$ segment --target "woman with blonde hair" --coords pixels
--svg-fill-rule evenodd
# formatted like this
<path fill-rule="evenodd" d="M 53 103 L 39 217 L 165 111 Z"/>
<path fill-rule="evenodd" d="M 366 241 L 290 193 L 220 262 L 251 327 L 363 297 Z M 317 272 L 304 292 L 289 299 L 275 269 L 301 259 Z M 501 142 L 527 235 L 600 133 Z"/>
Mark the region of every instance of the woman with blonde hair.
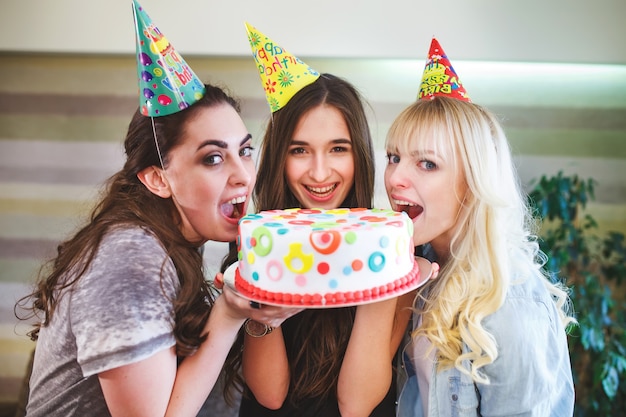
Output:
<path fill-rule="evenodd" d="M 400 114 L 389 129 L 386 144 L 388 163 L 385 173 L 385 184 L 392 208 L 408 213 L 413 220 L 415 246 L 423 246 L 441 266 L 438 279 L 429 281 L 420 291 L 414 308 L 412 341 L 404 352 L 408 377 L 399 402 L 399 416 L 473 416 L 484 415 L 571 416 L 573 412 L 574 390 L 565 328 L 574 319 L 566 314 L 569 306 L 567 293 L 559 283 L 552 282 L 541 266 L 546 262 L 532 233 L 532 217 L 515 171 L 507 139 L 496 117 L 486 109 L 471 102 L 438 43 L 434 39 L 430 59 L 427 65 L 419 99 Z M 447 77 L 432 78 L 428 72 L 446 66 Z"/>

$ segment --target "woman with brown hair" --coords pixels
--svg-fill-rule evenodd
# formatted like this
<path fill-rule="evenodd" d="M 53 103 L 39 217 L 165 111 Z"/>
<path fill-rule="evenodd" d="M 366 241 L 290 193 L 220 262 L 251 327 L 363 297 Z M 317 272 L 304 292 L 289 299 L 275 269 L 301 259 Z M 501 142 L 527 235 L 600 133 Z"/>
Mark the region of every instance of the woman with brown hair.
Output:
<path fill-rule="evenodd" d="M 241 364 L 244 389 L 239 415 L 243 417 L 254 416 L 394 416 L 396 393 L 393 383 L 393 361 L 410 317 L 410 311 L 403 308 L 411 305 L 414 292 L 398 298 L 355 307 L 305 310 L 273 329 L 248 327 L 229 369 L 229 378 L 236 381 Z M 344 207 L 371 209 L 374 191 L 375 164 L 372 140 L 361 96 L 354 86 L 333 74 L 319 74 L 309 68 L 312 77 L 282 104 L 267 96 L 273 111 L 263 139 L 258 170 L 259 176 L 253 198 L 257 211 L 296 207 L 330 209 Z M 284 62 L 301 62 L 295 58 L 285 58 Z M 258 39 L 259 33 L 253 32 L 250 39 Z M 283 79 L 289 79 L 291 74 L 283 73 Z M 291 65 L 292 74 L 298 71 Z"/>
<path fill-rule="evenodd" d="M 251 144 L 252 139 L 240 116 L 238 103 L 218 87 L 202 84 L 172 47 L 167 49 L 168 59 L 151 58 L 150 42 L 143 37 L 139 54 L 142 80 L 153 82 L 141 86 L 143 97 L 130 123 L 124 144 L 127 158 L 122 169 L 110 178 L 103 196 L 91 214 L 90 221 L 73 236 L 58 247 L 58 253 L 38 282 L 32 294 L 21 300 L 17 307 L 24 307 L 40 320 L 29 334 L 37 342 L 31 377 L 27 416 L 83 416 L 195 416 L 213 387 L 236 335 L 247 316 L 275 326 L 297 310 L 272 307 L 256 311 L 226 288 L 219 298 L 203 274 L 202 245 L 209 240 L 230 241 L 236 239 L 238 219 L 245 213 L 256 176 Z M 166 81 L 153 79 L 173 72 L 169 62 L 195 76 L 188 83 L 177 85 L 175 95 L 170 88 L 158 90 Z M 136 2 L 135 20 L 143 29 L 137 35 L 158 34 L 160 44 L 168 43 Z"/>

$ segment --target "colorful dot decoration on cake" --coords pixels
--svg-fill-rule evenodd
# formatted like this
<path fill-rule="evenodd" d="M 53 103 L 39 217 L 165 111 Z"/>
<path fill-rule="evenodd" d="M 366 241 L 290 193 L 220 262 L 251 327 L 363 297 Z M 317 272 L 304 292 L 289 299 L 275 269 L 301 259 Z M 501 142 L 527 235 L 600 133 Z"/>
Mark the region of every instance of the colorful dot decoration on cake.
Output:
<path fill-rule="evenodd" d="M 332 210 L 314 209 L 296 209 L 272 210 L 244 216 L 239 222 L 238 253 L 239 262 L 235 279 L 235 288 L 243 294 L 262 300 L 286 302 L 305 305 L 332 305 L 387 296 L 404 290 L 414 285 L 419 278 L 419 268 L 413 257 L 412 223 L 406 214 L 384 209 L 353 209 L 341 208 Z"/>

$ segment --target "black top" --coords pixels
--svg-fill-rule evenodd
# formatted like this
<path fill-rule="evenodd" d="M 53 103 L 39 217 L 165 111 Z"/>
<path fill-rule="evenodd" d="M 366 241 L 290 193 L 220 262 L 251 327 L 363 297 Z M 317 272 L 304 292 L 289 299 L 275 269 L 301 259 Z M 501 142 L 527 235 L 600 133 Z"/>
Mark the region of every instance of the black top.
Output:
<path fill-rule="evenodd" d="M 337 397 L 333 395 L 325 400 L 321 398 L 307 398 L 295 406 L 289 400 L 289 396 L 281 408 L 277 410 L 271 410 L 264 407 L 259 404 L 254 397 L 251 391 L 246 386 L 241 403 L 238 417 L 341 417 L 339 411 Z M 396 415 L 396 378 L 392 378 L 392 384 L 386 396 L 383 400 L 372 412 L 371 417 L 392 417 Z M 292 352 L 296 346 L 296 341 L 293 340 L 295 329 L 301 327 L 307 319 L 305 314 L 301 313 L 290 318 L 283 323 L 282 328 L 286 346 L 288 352 Z M 316 310 L 313 314 L 332 314 L 333 309 L 326 310 Z"/>

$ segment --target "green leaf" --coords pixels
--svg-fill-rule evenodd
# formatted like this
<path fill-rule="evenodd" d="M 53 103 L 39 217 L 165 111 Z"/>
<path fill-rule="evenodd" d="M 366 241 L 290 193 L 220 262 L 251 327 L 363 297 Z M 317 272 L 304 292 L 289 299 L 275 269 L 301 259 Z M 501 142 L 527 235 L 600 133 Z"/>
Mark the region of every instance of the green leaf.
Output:
<path fill-rule="evenodd" d="M 617 371 L 614 367 L 610 366 L 605 370 L 605 374 L 602 380 L 602 386 L 605 393 L 609 399 L 613 399 L 617 392 L 619 385 L 619 376 Z"/>

